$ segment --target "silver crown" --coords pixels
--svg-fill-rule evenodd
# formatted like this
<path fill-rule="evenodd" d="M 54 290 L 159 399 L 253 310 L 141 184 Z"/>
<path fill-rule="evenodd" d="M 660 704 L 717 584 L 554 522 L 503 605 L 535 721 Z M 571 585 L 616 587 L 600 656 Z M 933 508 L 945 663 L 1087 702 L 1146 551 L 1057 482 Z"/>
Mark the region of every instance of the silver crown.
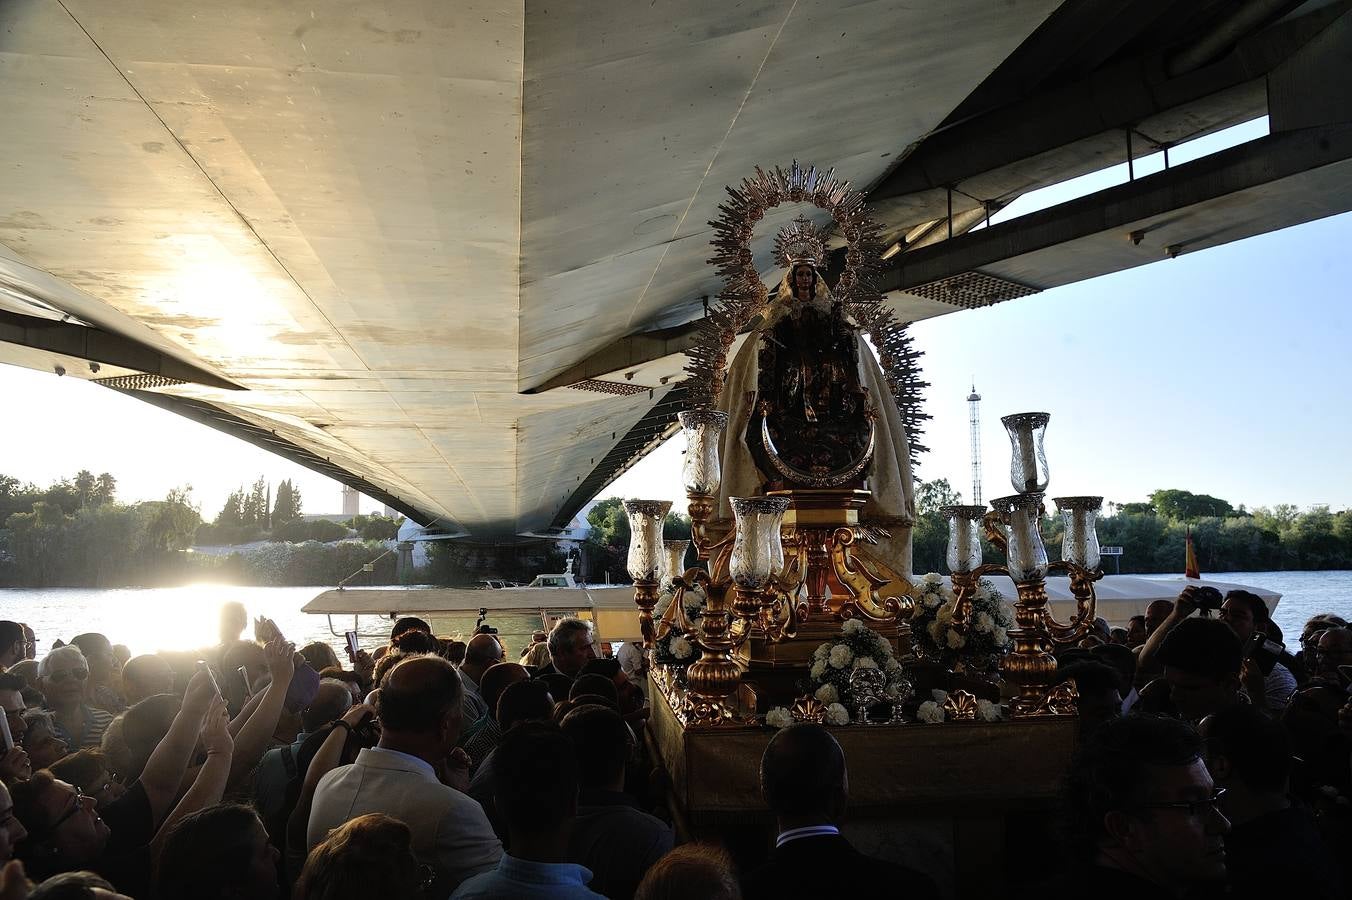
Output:
<path fill-rule="evenodd" d="M 807 217 L 800 215 L 779 232 L 775 241 L 775 256 L 782 267 L 788 268 L 801 263 L 809 263 L 820 269 L 826 266 L 826 249 L 824 233 L 816 228 Z"/>

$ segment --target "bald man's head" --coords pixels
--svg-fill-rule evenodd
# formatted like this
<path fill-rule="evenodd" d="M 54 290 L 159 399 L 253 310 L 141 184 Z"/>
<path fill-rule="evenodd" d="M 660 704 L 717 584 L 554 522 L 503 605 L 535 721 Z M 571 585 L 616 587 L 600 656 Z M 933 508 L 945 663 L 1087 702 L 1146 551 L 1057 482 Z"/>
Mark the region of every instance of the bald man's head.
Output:
<path fill-rule="evenodd" d="M 352 695 L 346 682 L 331 678 L 325 678 L 320 681 L 314 697 L 302 714 L 302 728 L 307 733 L 315 731 L 345 714 L 352 706 Z"/>
<path fill-rule="evenodd" d="M 430 734 L 441 730 L 443 721 L 449 715 L 459 715 L 463 692 L 460 678 L 453 665 L 443 658 L 433 655 L 410 657 L 397 664 L 385 677 L 380 698 L 380 715 L 382 728 L 389 733 Z"/>
<path fill-rule="evenodd" d="M 476 634 L 471 638 L 466 648 L 462 669 L 477 681 L 487 668 L 503 660 L 503 650 L 496 636 L 489 634 Z"/>
<path fill-rule="evenodd" d="M 823 726 L 801 722 L 781 730 L 772 739 L 762 757 L 760 774 L 762 792 L 767 805 L 782 819 L 809 819 L 834 822 L 843 816 L 848 796 L 848 782 L 844 754 L 836 739 Z"/>

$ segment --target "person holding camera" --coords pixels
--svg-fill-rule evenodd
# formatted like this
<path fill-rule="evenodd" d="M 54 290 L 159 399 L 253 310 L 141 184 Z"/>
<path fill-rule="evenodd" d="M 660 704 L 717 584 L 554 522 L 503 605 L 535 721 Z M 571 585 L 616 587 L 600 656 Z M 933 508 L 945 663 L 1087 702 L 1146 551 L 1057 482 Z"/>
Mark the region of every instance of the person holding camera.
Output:
<path fill-rule="evenodd" d="M 1233 667 L 1236 688 L 1242 686 L 1253 706 L 1272 715 L 1281 712 L 1295 689 L 1294 679 L 1285 667 L 1273 677 L 1273 688 L 1270 694 L 1267 682 L 1270 672 L 1276 672 L 1275 660 L 1284 649 L 1279 645 L 1266 646 L 1265 634 L 1253 626 L 1256 616 L 1253 603 L 1266 607 L 1259 598 L 1247 592 L 1234 591 L 1228 602 L 1214 587 L 1189 585 L 1180 594 L 1171 613 L 1152 633 L 1140 653 L 1139 666 L 1163 664 L 1178 711 L 1193 721 L 1226 705 Z M 1211 698 L 1179 705 L 1178 696 L 1191 693 Z M 1208 621 L 1215 625 L 1186 627 L 1186 635 L 1177 632 L 1184 621 Z M 1180 685 L 1180 681 L 1206 679 L 1205 691 L 1201 685 Z M 1210 619 L 1210 612 L 1224 610 L 1221 623 Z M 1201 613 L 1198 619 L 1190 619 L 1194 612 Z"/>
<path fill-rule="evenodd" d="M 1265 603 L 1255 594 L 1242 590 L 1233 590 L 1227 593 L 1219 612 L 1219 618 L 1233 630 L 1245 649 L 1245 663 L 1241 674 L 1245 688 L 1255 706 L 1277 716 L 1285 710 L 1297 688 L 1297 680 L 1288 666 L 1280 660 L 1286 653 L 1284 645 L 1267 639 L 1271 628 L 1270 613 Z"/>

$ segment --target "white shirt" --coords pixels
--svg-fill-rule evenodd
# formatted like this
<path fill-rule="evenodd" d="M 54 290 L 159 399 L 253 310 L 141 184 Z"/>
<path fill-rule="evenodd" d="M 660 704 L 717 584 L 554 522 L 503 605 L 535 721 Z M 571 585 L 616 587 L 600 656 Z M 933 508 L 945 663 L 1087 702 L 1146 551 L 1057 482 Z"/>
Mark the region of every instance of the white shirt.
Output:
<path fill-rule="evenodd" d="M 617 653 L 617 658 L 625 675 L 633 680 L 638 670 L 642 668 L 644 661 L 644 651 L 642 646 L 630 641 L 626 641 L 622 644 Z"/>
<path fill-rule="evenodd" d="M 415 857 L 433 867 L 438 876 L 437 892 L 444 897 L 467 877 L 495 868 L 503 850 L 480 804 L 460 791 L 441 783 L 429 762 L 403 752 L 380 748 L 361 749 L 355 763 L 325 773 L 316 790 L 307 831 L 308 850 L 323 841 L 332 829 L 367 813 L 384 813 L 404 821 L 411 830 Z"/>

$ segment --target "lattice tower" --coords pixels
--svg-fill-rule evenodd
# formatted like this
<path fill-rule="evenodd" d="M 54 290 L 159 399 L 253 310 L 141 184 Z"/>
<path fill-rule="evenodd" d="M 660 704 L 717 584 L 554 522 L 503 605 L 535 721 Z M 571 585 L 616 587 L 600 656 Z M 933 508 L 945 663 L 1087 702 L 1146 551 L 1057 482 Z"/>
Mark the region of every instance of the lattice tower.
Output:
<path fill-rule="evenodd" d="M 977 392 L 973 383 L 971 394 L 967 397 L 969 408 L 970 436 L 970 446 L 973 492 L 972 505 L 983 505 L 981 479 L 980 405 L 981 397 Z"/>

